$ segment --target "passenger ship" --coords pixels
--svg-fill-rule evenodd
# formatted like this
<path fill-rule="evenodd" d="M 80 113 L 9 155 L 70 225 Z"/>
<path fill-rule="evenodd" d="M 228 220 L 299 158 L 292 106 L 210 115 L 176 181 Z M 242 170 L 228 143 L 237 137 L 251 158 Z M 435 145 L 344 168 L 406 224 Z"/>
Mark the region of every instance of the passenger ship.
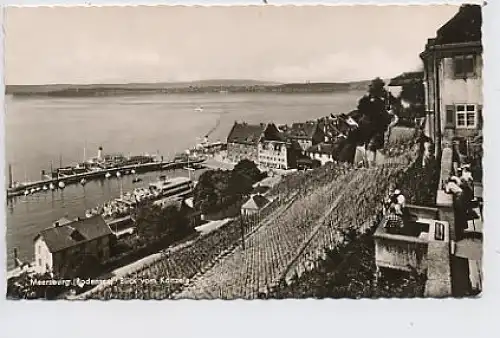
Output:
<path fill-rule="evenodd" d="M 97 214 L 101 214 L 108 225 L 114 230 L 118 231 L 121 229 L 129 227 L 133 220 L 133 212 L 136 208 L 138 203 L 145 201 L 155 201 L 172 197 L 187 197 L 192 194 L 195 185 L 191 179 L 183 177 L 178 177 L 167 179 L 162 175 L 157 182 L 149 184 L 149 187 L 135 189 L 131 192 L 124 194 L 120 197 L 93 209 L 86 211 L 85 217 L 91 217 Z"/>

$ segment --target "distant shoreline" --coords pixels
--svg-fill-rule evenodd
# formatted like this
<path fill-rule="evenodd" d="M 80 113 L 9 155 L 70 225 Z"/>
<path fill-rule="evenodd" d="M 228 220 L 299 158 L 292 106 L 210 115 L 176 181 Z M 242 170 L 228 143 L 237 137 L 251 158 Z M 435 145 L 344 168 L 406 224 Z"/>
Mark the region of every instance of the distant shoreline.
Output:
<path fill-rule="evenodd" d="M 209 85 L 199 84 L 157 84 L 93 85 L 6 85 L 6 93 L 15 96 L 38 96 L 61 97 L 84 97 L 117 96 L 131 94 L 183 94 L 216 93 L 226 94 L 227 93 L 329 93 L 350 91 L 357 90 L 366 90 L 370 81 L 357 81 L 359 82 L 336 83 L 300 83 L 278 84 L 260 84 L 256 83 L 246 84 L 213 84 Z"/>

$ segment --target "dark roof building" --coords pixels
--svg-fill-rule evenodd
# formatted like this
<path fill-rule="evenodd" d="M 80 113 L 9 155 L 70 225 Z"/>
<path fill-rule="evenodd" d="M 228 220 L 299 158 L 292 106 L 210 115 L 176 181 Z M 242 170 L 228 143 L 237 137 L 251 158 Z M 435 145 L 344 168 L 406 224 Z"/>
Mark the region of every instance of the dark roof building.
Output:
<path fill-rule="evenodd" d="M 318 126 L 317 122 L 307 122 L 303 123 L 293 123 L 290 129 L 287 134 L 290 137 L 296 139 L 309 139 L 313 138 L 314 135 L 317 130 Z"/>
<path fill-rule="evenodd" d="M 50 252 L 54 253 L 77 245 L 110 235 L 112 235 L 112 231 L 101 216 L 99 215 L 93 217 L 81 219 L 68 223 L 62 225 L 58 225 L 41 231 L 39 235 L 35 237 L 35 240 L 42 237 L 46 244 Z"/>
<path fill-rule="evenodd" d="M 243 204 L 242 209 L 255 210 L 260 210 L 270 202 L 267 198 L 259 194 L 256 194 L 251 197 L 248 201 Z"/>
<path fill-rule="evenodd" d="M 482 35 L 481 31 L 482 21 L 481 5 L 470 5 L 466 4 L 461 6 L 457 14 L 453 17 L 437 31 L 437 36 L 434 41 L 435 44 L 442 44 L 461 43 L 475 41 L 481 41 Z"/>
<path fill-rule="evenodd" d="M 266 128 L 266 124 L 256 124 L 256 125 L 245 123 L 246 122 L 241 123 L 235 122 L 227 138 L 227 143 L 233 143 L 253 145 L 257 145 L 260 140 L 261 139 Z"/>
<path fill-rule="evenodd" d="M 424 82 L 425 86 L 427 119 L 426 126 L 426 133 L 436 142 L 436 153 L 440 153 L 442 144 L 448 144 L 453 137 L 468 137 L 475 136 L 482 127 L 482 76 L 483 60 L 482 56 L 483 48 L 481 39 L 482 15 L 482 5 L 462 5 L 456 14 L 438 30 L 434 38 L 429 38 L 424 50 L 420 55 L 424 65 Z M 467 114 L 463 113 L 467 109 Z"/>

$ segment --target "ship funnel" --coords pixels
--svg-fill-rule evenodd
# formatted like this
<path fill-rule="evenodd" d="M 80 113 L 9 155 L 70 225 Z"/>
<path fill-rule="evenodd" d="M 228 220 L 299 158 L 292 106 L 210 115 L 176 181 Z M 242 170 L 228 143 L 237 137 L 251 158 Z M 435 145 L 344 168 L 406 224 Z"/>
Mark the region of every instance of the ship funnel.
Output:
<path fill-rule="evenodd" d="M 102 155 L 103 149 L 101 145 L 98 149 L 98 151 L 97 156 L 98 160 L 102 160 L 103 153 Z"/>

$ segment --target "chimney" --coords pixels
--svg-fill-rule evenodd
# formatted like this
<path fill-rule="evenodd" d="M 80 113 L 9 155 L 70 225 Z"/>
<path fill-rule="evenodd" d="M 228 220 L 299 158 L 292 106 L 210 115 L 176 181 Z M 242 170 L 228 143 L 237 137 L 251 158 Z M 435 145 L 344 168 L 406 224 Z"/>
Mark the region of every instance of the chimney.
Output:
<path fill-rule="evenodd" d="M 98 160 L 102 160 L 102 153 L 103 149 L 101 145 L 98 149 L 98 152 L 97 156 Z"/>

